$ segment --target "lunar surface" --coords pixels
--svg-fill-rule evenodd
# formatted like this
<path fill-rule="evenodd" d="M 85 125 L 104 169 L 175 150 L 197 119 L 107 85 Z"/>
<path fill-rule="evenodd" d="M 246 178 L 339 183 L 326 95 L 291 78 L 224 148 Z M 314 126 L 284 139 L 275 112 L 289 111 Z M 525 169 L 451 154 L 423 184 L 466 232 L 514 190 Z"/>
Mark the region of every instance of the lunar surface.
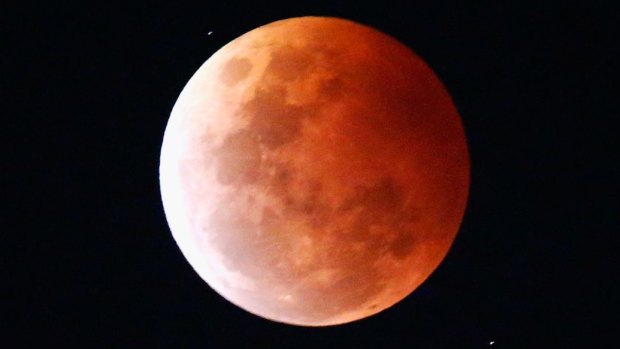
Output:
<path fill-rule="evenodd" d="M 469 184 L 469 160 L 463 126 L 448 93 L 428 66 L 404 45 L 374 29 L 339 18 L 303 17 L 279 21 L 254 29 L 224 46 L 204 63 L 186 85 L 174 107 L 166 129 L 161 151 L 160 180 L 163 205 L 175 241 L 195 271 L 220 295 L 249 312 L 274 321 L 305 326 L 324 326 L 351 322 L 382 311 L 406 297 L 432 273 L 446 255 L 456 235 L 465 210 Z"/>

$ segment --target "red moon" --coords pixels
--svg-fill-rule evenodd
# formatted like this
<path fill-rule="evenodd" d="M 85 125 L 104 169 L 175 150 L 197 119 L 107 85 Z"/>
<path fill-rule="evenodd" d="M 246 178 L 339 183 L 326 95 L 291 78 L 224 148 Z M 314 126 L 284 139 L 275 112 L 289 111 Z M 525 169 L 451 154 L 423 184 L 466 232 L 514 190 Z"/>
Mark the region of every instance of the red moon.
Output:
<path fill-rule="evenodd" d="M 249 312 L 274 321 L 305 326 L 324 326 L 352 322 L 382 311 L 406 297 L 434 271 L 450 249 L 463 217 L 469 189 L 469 157 L 462 123 L 448 93 L 431 69 L 407 47 L 379 31 L 347 20 L 322 17 L 298 17 L 274 22 L 253 30 L 228 43 L 205 62 L 185 86 L 172 111 L 162 143 L 160 169 L 160 186 L 166 217 L 177 244 L 195 271 L 221 296 Z"/>

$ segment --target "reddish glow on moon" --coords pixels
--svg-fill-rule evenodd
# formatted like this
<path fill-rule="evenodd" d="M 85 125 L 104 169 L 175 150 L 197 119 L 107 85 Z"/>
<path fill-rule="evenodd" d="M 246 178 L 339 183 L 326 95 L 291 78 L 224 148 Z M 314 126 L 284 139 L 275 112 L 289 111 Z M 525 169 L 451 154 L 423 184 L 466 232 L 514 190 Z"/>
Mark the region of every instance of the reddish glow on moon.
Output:
<path fill-rule="evenodd" d="M 448 252 L 464 215 L 469 185 L 469 160 L 463 126 L 448 93 L 425 63 L 401 43 L 373 29 L 342 19 L 304 16 L 275 22 L 250 31 L 226 45 L 205 62 L 186 85 L 175 105 L 166 129 L 161 152 L 160 177 L 162 199 L 171 231 L 185 257 L 200 276 L 219 294 L 249 312 L 274 321 L 307 326 L 326 326 L 358 320 L 384 310 L 407 296 L 431 274 Z"/>

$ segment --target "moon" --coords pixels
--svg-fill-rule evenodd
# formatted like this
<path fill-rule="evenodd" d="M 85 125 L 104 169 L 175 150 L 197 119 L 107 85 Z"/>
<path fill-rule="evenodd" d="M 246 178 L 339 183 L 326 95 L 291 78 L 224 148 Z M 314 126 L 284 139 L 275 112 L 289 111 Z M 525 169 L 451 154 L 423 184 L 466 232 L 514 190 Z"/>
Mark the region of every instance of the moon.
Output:
<path fill-rule="evenodd" d="M 175 103 L 164 134 L 160 162 L 160 187 L 165 214 L 176 243 L 197 274 L 221 296 L 250 313 L 273 321 L 302 326 L 326 326 L 346 323 L 371 316 L 399 302 L 421 284 L 443 261 L 458 231 L 466 206 L 469 187 L 469 157 L 462 121 L 446 89 L 425 62 L 400 42 L 370 27 L 343 19 L 324 17 L 301 17 L 276 21 L 253 30 L 233 40 L 210 57 L 190 79 Z"/>

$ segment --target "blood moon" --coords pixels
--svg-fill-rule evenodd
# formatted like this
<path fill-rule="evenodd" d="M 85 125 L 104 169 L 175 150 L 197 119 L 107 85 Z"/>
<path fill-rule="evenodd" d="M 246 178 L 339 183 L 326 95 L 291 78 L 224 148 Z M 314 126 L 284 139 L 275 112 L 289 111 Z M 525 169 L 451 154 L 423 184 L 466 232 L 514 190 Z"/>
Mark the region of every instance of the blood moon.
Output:
<path fill-rule="evenodd" d="M 268 319 L 296 325 L 321 326 L 345 323 L 370 316 L 398 302 L 422 283 L 444 258 L 457 232 L 465 210 L 469 184 L 469 159 L 462 123 L 448 93 L 428 66 L 404 45 L 374 29 L 339 18 L 303 17 L 278 21 L 253 30 L 228 43 L 205 62 L 185 86 L 175 105 L 166 128 L 161 152 L 160 185 L 166 216 L 177 244 L 197 273 L 219 294 L 245 310 Z"/>

